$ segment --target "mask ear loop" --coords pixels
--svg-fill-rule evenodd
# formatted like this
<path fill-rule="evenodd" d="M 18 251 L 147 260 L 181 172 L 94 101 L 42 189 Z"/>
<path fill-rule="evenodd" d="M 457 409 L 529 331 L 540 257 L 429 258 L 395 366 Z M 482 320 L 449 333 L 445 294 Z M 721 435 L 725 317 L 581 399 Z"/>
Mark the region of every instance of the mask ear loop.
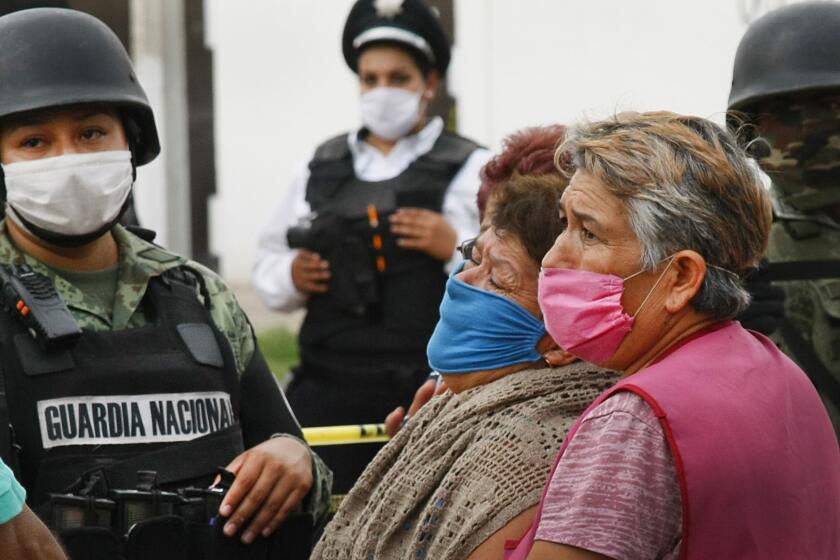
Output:
<path fill-rule="evenodd" d="M 669 258 L 669 262 L 658 278 L 656 282 L 649 291 L 643 300 L 636 312 L 632 316 L 633 320 L 637 317 L 643 308 L 658 286 L 667 271 L 668 271 L 676 256 L 677 255 L 673 255 Z M 625 279 L 626 280 L 635 276 L 639 275 L 644 271 L 640 271 L 636 273 Z"/>
<path fill-rule="evenodd" d="M 668 264 L 659 277 L 654 285 L 643 300 L 636 312 L 633 314 L 632 318 L 635 319 L 653 293 L 663 277 L 670 267 L 676 255 L 669 256 Z M 715 265 L 707 264 L 707 268 L 712 268 L 731 275 L 738 279 L 740 278 L 735 272 Z M 625 281 L 639 275 L 644 271 L 642 270 L 623 279 Z"/>

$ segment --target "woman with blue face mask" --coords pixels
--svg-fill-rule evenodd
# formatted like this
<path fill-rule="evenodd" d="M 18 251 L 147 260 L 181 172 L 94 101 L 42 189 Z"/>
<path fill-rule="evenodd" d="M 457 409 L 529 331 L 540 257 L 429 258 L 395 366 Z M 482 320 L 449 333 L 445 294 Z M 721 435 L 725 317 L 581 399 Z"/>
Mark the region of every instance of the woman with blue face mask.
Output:
<path fill-rule="evenodd" d="M 572 359 L 547 335 L 537 300 L 539 262 L 562 227 L 555 208 L 567 182 L 553 166 L 553 149 L 563 137 L 563 127 L 530 129 L 509 138 L 504 152 L 487 164 L 482 174 L 486 186 L 494 182 L 480 236 L 462 245 L 463 260 L 450 275 L 440 310 L 440 319 L 428 344 L 428 363 L 443 375 L 449 389 L 421 408 L 373 460 L 344 501 L 314 553 L 313 558 L 501 558 L 502 545 L 531 522 L 550 463 L 550 447 L 563 440 L 567 427 L 601 389 L 610 386 L 618 377 L 613 373 L 582 362 L 568 365 Z"/>
<path fill-rule="evenodd" d="M 479 225 L 475 202 L 480 170 L 491 154 L 470 140 L 445 130 L 444 121 L 429 108 L 451 60 L 449 42 L 439 17 L 424 0 L 358 0 L 347 17 L 342 43 L 345 62 L 358 78 L 360 128 L 333 138 L 318 146 L 292 181 L 286 197 L 277 207 L 260 238 L 253 278 L 257 292 L 269 307 L 282 311 L 307 310 L 299 338 L 301 362 L 295 369 L 287 393 L 303 427 L 379 422 L 395 407 L 409 402 L 416 389 L 428 376 L 425 347 L 438 319 L 438 309 L 448 274 L 458 259 L 456 243 L 476 235 Z M 323 447 L 324 458 L 335 474 L 334 492 L 344 494 L 381 445 Z"/>

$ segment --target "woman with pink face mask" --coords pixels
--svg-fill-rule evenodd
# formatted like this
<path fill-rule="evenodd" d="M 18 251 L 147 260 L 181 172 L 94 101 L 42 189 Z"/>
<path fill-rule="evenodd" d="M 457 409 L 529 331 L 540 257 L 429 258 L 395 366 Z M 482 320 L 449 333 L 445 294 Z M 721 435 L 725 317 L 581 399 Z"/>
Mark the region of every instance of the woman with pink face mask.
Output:
<path fill-rule="evenodd" d="M 624 372 L 624 379 L 601 395 L 573 426 L 554 467 L 532 527 L 519 542 L 508 542 L 508 559 L 661 558 L 840 558 L 840 454 L 829 418 L 810 380 L 769 339 L 743 328 L 733 318 L 750 303 L 740 280 L 757 265 L 767 245 L 771 218 L 769 198 L 736 140 L 725 130 L 702 118 L 662 113 L 622 113 L 608 120 L 579 125 L 557 153 L 571 154 L 577 169 L 559 205 L 567 226 L 544 259 L 538 296 L 548 331 L 560 346 L 584 360 Z"/>

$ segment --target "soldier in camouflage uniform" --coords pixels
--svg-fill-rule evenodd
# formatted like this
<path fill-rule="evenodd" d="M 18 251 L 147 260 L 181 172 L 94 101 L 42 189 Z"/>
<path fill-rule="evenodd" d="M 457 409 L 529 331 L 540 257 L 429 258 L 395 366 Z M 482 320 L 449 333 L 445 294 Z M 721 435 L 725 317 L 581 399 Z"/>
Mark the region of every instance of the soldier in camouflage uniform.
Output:
<path fill-rule="evenodd" d="M 840 256 L 840 32 L 840 4 L 829 2 L 809 2 L 778 9 L 754 22 L 743 37 L 736 53 L 732 88 L 729 100 L 730 123 L 752 138 L 751 149 L 759 164 L 772 181 L 774 220 L 768 252 L 769 266 L 759 273 L 755 307 L 768 309 L 766 282 L 773 281 L 783 288 L 784 311 L 772 335 L 783 350 L 807 372 L 820 392 L 836 430 L 840 434 Z"/>
<path fill-rule="evenodd" d="M 0 411 L 13 426 L 18 453 L 8 444 L 1 451 L 19 463 L 19 474 L 33 508 L 92 470 L 103 469 L 110 484 L 124 475 L 115 467 L 146 456 L 165 482 L 211 483 L 216 467 L 223 464 L 237 475 L 218 512 L 225 519 L 224 533 L 248 543 L 273 533 L 292 511 L 302 509 L 319 519 L 328 509 L 332 474 L 302 439 L 302 432 L 255 342 L 254 332 L 233 294 L 215 273 L 192 261 L 161 248 L 116 224 L 130 195 L 135 168 L 153 159 L 160 151 L 152 110 L 133 72 L 127 53 L 111 30 L 90 15 L 64 9 L 32 9 L 0 17 L 0 185 L 8 195 L 5 221 L 0 222 L 0 265 L 25 265 L 50 280 L 83 331 L 75 346 L 58 350 L 36 346 L 20 319 L 0 312 L 0 381 L 5 380 L 6 398 L 0 393 Z M 162 545 L 160 559 L 174 553 Z"/>

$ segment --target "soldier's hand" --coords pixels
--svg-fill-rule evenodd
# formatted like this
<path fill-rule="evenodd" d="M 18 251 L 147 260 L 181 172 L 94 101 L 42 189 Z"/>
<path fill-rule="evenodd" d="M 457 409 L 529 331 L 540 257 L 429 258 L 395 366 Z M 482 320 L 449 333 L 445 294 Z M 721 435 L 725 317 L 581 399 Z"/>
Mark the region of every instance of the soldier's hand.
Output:
<path fill-rule="evenodd" d="M 417 208 L 399 208 L 390 218 L 391 232 L 398 237 L 397 244 L 401 247 L 423 252 L 441 261 L 447 261 L 452 257 L 457 241 L 457 233 L 440 213 L 425 209 Z"/>
<path fill-rule="evenodd" d="M 416 391 L 414 399 L 409 408 L 407 416 L 403 407 L 398 407 L 387 416 L 385 420 L 386 433 L 392 437 L 399 431 L 404 420 L 414 415 L 433 397 L 441 394 L 447 390 L 446 384 L 442 383 L 436 388 L 436 383 L 434 379 L 429 379 Z"/>
<path fill-rule="evenodd" d="M 219 510 L 220 515 L 229 518 L 223 530 L 226 536 L 233 536 L 253 516 L 241 537 L 243 542 L 250 543 L 259 535 L 268 536 L 276 530 L 285 519 L 299 504 L 313 486 L 312 457 L 308 448 L 297 440 L 287 437 L 275 437 L 246 451 L 235 459 L 226 468 L 237 475 Z"/>
<path fill-rule="evenodd" d="M 305 250 L 299 250 L 292 262 L 292 279 L 295 286 L 298 290 L 304 293 L 325 293 L 328 289 L 328 282 L 330 278 L 330 273 L 329 262 L 324 259 L 317 253 Z"/>

